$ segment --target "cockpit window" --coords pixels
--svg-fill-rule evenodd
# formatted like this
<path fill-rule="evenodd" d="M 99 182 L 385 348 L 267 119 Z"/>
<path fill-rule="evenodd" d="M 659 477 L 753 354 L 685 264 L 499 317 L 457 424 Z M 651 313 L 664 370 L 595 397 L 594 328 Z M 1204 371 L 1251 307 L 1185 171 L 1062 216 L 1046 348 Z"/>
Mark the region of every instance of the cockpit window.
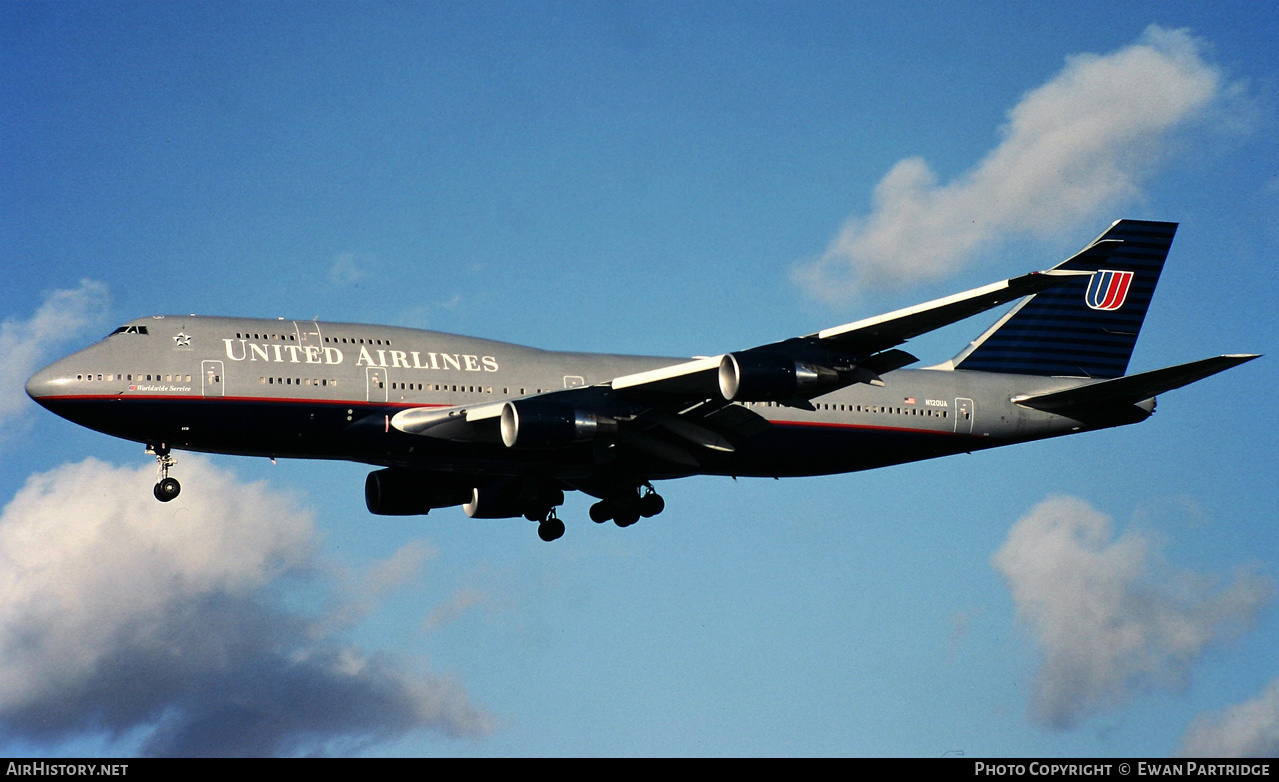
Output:
<path fill-rule="evenodd" d="M 130 325 L 125 325 L 118 328 L 109 335 L 107 336 L 112 336 L 123 333 L 130 334 L 139 334 L 144 335 L 148 334 L 148 329 L 146 326 Z"/>

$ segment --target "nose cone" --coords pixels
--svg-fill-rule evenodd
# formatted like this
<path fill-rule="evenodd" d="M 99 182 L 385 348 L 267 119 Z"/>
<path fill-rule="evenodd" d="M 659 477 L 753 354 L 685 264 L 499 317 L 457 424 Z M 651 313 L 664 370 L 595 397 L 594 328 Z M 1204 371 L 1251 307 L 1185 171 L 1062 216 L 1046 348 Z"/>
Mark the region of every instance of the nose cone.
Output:
<path fill-rule="evenodd" d="M 69 378 L 62 366 L 65 362 L 60 361 L 46 367 L 35 373 L 27 382 L 25 388 L 27 394 L 36 402 L 47 407 L 47 402 L 53 398 L 65 394 Z"/>

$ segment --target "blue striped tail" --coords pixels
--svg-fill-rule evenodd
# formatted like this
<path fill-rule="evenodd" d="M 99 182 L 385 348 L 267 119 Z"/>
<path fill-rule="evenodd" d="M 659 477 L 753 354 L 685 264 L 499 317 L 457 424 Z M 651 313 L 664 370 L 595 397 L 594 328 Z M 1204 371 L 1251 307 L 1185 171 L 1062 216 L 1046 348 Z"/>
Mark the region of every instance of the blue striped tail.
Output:
<path fill-rule="evenodd" d="M 1119 220 L 1079 254 L 1054 268 L 1096 272 L 1070 283 L 1041 292 L 1021 302 L 952 362 L 956 369 L 1049 376 L 1112 378 L 1124 375 L 1177 228 L 1177 223 L 1129 220 Z"/>

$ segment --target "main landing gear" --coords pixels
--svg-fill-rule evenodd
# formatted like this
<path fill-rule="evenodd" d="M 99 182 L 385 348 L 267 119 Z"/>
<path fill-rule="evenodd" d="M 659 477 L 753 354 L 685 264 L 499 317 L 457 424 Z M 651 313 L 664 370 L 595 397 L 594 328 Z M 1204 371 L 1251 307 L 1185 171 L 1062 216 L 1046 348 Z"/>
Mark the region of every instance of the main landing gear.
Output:
<path fill-rule="evenodd" d="M 565 523 L 557 517 L 553 508 L 544 519 L 539 520 L 538 529 L 538 535 L 543 541 L 550 542 L 558 539 L 563 536 L 565 529 Z"/>
<path fill-rule="evenodd" d="M 169 469 L 176 464 L 176 459 L 171 456 L 170 450 L 164 443 L 157 446 L 148 446 L 147 453 L 155 455 L 158 463 L 158 477 L 153 492 L 156 499 L 162 502 L 168 502 L 174 499 L 179 495 L 181 488 L 179 481 L 168 475 Z"/>
<path fill-rule="evenodd" d="M 641 518 L 648 518 L 659 514 L 665 509 L 665 502 L 649 483 L 644 483 L 642 495 L 638 486 L 633 492 L 623 492 L 603 499 L 591 506 L 589 513 L 591 519 L 597 523 L 602 523 L 612 519 L 618 527 L 627 527 L 633 525 Z"/>
<path fill-rule="evenodd" d="M 664 510 L 665 502 L 649 483 L 640 486 L 621 490 L 592 505 L 589 512 L 590 518 L 599 524 L 612 519 L 618 527 L 627 527 L 633 525 L 641 518 L 656 516 Z M 529 509 L 525 517 L 538 523 L 538 536 L 546 542 L 557 540 L 565 534 L 565 524 L 558 516 L 554 507 Z"/>

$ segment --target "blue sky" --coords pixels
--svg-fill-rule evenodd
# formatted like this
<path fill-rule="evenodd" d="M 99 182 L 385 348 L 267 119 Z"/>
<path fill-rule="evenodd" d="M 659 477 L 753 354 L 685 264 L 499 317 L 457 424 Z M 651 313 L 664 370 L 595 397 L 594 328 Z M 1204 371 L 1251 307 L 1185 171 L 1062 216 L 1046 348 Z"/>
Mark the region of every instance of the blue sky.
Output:
<path fill-rule="evenodd" d="M 1279 753 L 1279 532 L 1266 392 L 1276 381 L 1273 259 L 1279 249 L 1279 12 L 1262 3 L 1108 3 L 1028 3 L 10 3 L 0 6 L 0 264 L 0 607 L 0 745 L 7 754 L 732 755 L 1043 756 Z M 861 474 L 785 481 L 696 478 L 661 485 L 668 512 L 627 529 L 588 523 L 586 497 L 569 497 L 565 538 L 547 546 L 524 521 L 472 521 L 456 509 L 407 520 L 371 517 L 362 506 L 362 466 L 181 455 L 182 508 L 163 508 L 149 497 L 155 467 L 139 446 L 85 431 L 42 411 L 20 392 L 29 372 L 138 315 L 176 312 L 396 323 L 555 348 L 680 356 L 712 354 L 817 330 L 1057 263 L 1121 217 L 1182 223 L 1131 367 L 1141 371 L 1221 353 L 1260 352 L 1268 357 L 1160 398 L 1159 413 L 1142 425 Z M 927 364 L 948 359 L 991 322 L 981 316 L 909 345 Z"/>

